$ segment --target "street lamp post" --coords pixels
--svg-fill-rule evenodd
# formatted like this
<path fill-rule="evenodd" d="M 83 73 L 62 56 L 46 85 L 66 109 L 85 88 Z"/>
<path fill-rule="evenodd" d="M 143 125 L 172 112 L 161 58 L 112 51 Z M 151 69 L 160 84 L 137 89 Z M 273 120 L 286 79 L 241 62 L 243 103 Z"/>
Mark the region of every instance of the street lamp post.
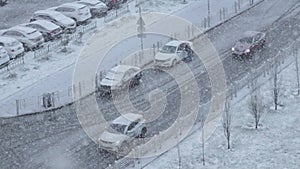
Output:
<path fill-rule="evenodd" d="M 211 17 L 210 19 L 211 13 L 210 4 L 210 0 L 208 0 L 208 4 L 207 2 L 208 6 L 208 14 L 207 18 L 208 22 L 208 27 L 210 27 L 210 23 Z"/>

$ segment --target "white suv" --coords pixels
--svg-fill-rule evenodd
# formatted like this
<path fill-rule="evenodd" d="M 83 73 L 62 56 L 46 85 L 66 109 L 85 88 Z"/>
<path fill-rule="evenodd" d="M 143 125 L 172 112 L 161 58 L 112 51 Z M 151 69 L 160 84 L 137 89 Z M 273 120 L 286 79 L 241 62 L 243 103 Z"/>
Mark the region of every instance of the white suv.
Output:
<path fill-rule="evenodd" d="M 0 36 L 0 48 L 1 46 L 4 47 L 6 49 L 9 55 L 10 59 L 13 59 L 17 57 L 25 55 L 24 54 L 24 49 L 22 43 L 21 43 L 17 40 L 13 38 L 8 37 L 4 37 Z"/>
<path fill-rule="evenodd" d="M 99 141 L 99 147 L 109 151 L 116 152 L 121 151 L 125 149 L 130 149 L 130 147 L 129 143 L 133 141 L 135 139 L 133 138 L 141 137 L 145 137 L 146 132 L 147 134 L 147 129 L 145 125 L 145 121 L 142 115 L 138 114 L 131 113 L 127 113 L 117 118 L 111 122 L 110 121 L 109 126 L 107 126 L 105 131 L 101 134 L 98 141 Z"/>
<path fill-rule="evenodd" d="M 71 18 L 77 22 L 79 24 L 86 22 L 87 20 L 91 18 L 91 15 L 90 10 L 86 5 L 75 3 L 66 3 L 59 6 L 50 8 L 48 9 L 58 12 L 60 12 L 65 15 Z"/>
<path fill-rule="evenodd" d="M 20 26 L 15 26 L 11 28 L 0 32 L 1 36 L 11 37 L 16 39 L 22 43 L 26 51 L 27 50 L 31 50 L 39 47 L 44 43 L 44 39 L 41 33 L 36 30 L 36 29 Z"/>

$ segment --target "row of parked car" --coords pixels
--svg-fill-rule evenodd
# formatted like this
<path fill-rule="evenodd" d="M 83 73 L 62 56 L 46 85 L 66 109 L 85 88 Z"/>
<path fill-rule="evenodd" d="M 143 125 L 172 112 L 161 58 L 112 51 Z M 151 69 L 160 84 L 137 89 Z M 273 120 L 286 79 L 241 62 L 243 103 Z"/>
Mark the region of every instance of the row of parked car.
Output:
<path fill-rule="evenodd" d="M 105 16 L 110 9 L 117 8 L 123 3 L 124 3 L 128 0 L 79 0 L 71 3 L 66 3 L 59 6 L 53 7 L 47 9 L 34 12 L 29 22 L 30 23 L 23 23 L 5 30 L 0 30 L 0 45 L 1 49 L 0 58 L 0 66 L 7 65 L 9 60 L 24 55 L 25 51 L 33 50 L 38 48 L 42 46 L 45 42 L 60 38 L 63 33 L 74 33 L 76 30 L 76 26 L 87 23 L 92 18 L 98 17 Z"/>

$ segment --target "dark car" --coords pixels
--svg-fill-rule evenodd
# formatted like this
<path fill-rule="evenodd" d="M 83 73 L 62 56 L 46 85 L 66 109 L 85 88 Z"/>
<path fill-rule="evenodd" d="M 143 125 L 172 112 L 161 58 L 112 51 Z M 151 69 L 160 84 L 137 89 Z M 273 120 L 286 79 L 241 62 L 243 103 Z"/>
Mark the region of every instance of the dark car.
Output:
<path fill-rule="evenodd" d="M 7 0 L 0 0 L 0 6 L 5 6 L 3 5 L 7 4 Z"/>
<path fill-rule="evenodd" d="M 232 54 L 235 56 L 251 56 L 252 53 L 256 50 L 263 47 L 264 46 L 266 41 L 265 38 L 265 33 L 253 31 L 249 31 L 244 33 L 244 37 L 237 41 L 233 47 L 232 50 Z"/>

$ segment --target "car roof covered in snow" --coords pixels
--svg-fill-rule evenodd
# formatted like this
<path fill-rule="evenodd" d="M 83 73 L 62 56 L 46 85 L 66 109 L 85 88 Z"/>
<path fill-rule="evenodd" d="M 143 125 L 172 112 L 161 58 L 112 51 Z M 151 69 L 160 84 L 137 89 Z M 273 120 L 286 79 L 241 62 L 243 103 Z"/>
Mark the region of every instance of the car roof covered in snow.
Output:
<path fill-rule="evenodd" d="M 114 67 L 111 69 L 111 70 L 115 72 L 125 72 L 130 69 L 132 68 L 138 70 L 140 70 L 140 68 L 134 66 L 126 65 L 118 65 Z"/>
<path fill-rule="evenodd" d="M 114 120 L 113 119 L 112 124 L 118 124 L 125 125 L 129 125 L 130 123 L 139 119 L 141 119 L 144 117 L 140 114 L 128 113 L 127 114 L 123 114 Z"/>
<path fill-rule="evenodd" d="M 37 20 L 29 23 L 23 24 L 25 25 L 32 24 L 36 24 L 51 30 L 52 28 L 53 30 L 59 28 L 59 26 L 49 21 L 45 20 Z"/>
<path fill-rule="evenodd" d="M 59 12 L 55 11 L 54 11 L 49 8 L 49 9 L 44 10 L 40 10 L 33 13 L 36 14 L 40 14 L 52 16 L 55 16 L 60 15 L 58 16 L 64 15 Z"/>
<path fill-rule="evenodd" d="M 18 26 L 20 25 L 16 26 L 15 26 L 8 29 L 8 30 L 12 30 L 17 31 L 23 33 L 29 34 L 37 30 L 35 29 L 23 26 Z"/>
<path fill-rule="evenodd" d="M 0 36 L 0 42 L 10 43 L 13 42 L 18 41 L 14 38 L 8 37 Z"/>
<path fill-rule="evenodd" d="M 79 0 L 78 2 L 77 0 L 77 4 L 79 2 L 89 3 L 87 4 L 93 4 L 94 5 L 99 3 L 100 4 L 104 4 L 104 3 L 98 0 Z"/>
<path fill-rule="evenodd" d="M 77 2 L 72 2 L 74 3 L 65 3 L 59 6 L 58 7 L 64 7 L 77 8 L 84 8 L 86 5 L 75 3 Z M 53 7 L 56 8 L 57 8 L 57 7 Z"/>
<path fill-rule="evenodd" d="M 169 42 L 165 45 L 170 46 L 178 46 L 183 42 L 181 41 L 173 40 Z"/>

